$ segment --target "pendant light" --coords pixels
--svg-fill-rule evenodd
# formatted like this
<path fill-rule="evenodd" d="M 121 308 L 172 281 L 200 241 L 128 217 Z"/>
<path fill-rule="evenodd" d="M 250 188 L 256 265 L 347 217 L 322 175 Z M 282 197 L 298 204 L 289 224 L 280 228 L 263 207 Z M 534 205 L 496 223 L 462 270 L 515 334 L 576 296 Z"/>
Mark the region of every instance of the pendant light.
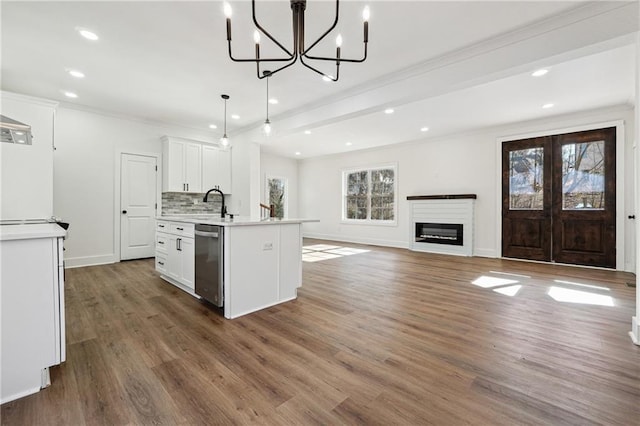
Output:
<path fill-rule="evenodd" d="M 226 149 L 230 147 L 230 142 L 228 137 L 227 134 L 226 126 L 227 122 L 227 100 L 230 98 L 229 95 L 223 94 L 222 93 L 221 97 L 224 101 L 224 132 L 223 136 L 220 140 L 220 144 L 222 148 Z"/>
<path fill-rule="evenodd" d="M 271 123 L 269 119 L 269 78 L 271 75 L 271 71 L 264 70 L 263 74 L 266 78 L 266 89 L 267 87 L 266 96 L 266 119 L 263 126 L 263 130 L 264 134 L 268 137 L 270 134 L 272 129 L 271 127 Z"/>

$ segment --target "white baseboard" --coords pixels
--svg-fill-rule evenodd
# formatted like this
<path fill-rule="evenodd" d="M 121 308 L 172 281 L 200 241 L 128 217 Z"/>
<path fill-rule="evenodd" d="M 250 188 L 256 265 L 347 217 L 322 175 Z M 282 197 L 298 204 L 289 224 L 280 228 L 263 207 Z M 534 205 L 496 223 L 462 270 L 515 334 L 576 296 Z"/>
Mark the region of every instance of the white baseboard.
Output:
<path fill-rule="evenodd" d="M 75 268 L 79 267 L 100 265 L 109 264 L 115 263 L 117 261 L 114 255 L 112 253 L 111 255 L 91 256 L 68 258 L 64 258 L 65 269 Z"/>
<path fill-rule="evenodd" d="M 409 246 L 408 242 L 404 241 L 385 240 L 372 238 L 358 238 L 346 237 L 343 235 L 319 234 L 309 233 L 303 233 L 303 237 L 308 238 L 346 242 L 360 244 L 364 244 L 382 246 L 387 247 L 404 248 L 408 250 Z"/>
<path fill-rule="evenodd" d="M 352 243 L 365 244 L 389 247 L 410 249 L 410 243 L 403 241 L 385 240 L 369 238 L 360 238 L 346 237 L 342 235 L 307 233 L 303 233 L 303 237 L 308 238 L 346 242 Z M 474 249 L 472 256 L 495 258 L 497 257 L 496 250 L 492 249 Z"/>
<path fill-rule="evenodd" d="M 496 258 L 497 256 L 496 250 L 494 249 L 479 248 L 475 248 L 473 251 L 473 256 L 491 258 Z"/>

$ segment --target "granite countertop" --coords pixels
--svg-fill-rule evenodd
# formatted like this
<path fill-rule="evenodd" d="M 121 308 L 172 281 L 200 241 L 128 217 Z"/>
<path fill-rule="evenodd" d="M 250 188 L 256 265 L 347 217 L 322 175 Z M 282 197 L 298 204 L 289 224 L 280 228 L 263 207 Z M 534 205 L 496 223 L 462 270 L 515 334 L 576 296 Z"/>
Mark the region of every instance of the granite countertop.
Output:
<path fill-rule="evenodd" d="M 185 214 L 187 215 L 176 215 L 158 216 L 157 220 L 163 220 L 199 224 L 204 224 L 220 226 L 244 226 L 267 225 L 298 224 L 308 222 L 320 222 L 316 219 L 286 218 L 281 219 L 277 218 L 258 219 L 242 216 L 237 216 L 232 219 L 228 217 L 222 219 L 218 214 L 208 215 L 197 214 L 193 215 Z"/>
<path fill-rule="evenodd" d="M 14 225 L 4 224 L 0 226 L 0 241 L 18 240 L 27 239 L 50 238 L 63 237 L 66 235 L 66 231 L 61 227 L 55 223 L 33 223 L 29 224 L 16 224 Z"/>

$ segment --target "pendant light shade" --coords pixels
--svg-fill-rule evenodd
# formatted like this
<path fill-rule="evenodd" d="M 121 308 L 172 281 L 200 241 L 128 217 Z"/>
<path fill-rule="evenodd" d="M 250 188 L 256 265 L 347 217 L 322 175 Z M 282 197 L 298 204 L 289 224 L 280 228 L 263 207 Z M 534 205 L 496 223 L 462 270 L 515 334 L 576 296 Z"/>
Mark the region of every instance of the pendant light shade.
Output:
<path fill-rule="evenodd" d="M 227 121 L 227 100 L 230 98 L 229 95 L 223 94 L 222 93 L 221 97 L 224 101 L 224 131 L 223 136 L 220 140 L 220 144 L 223 149 L 228 149 L 230 146 L 230 141 L 227 135 L 227 131 L 226 127 Z"/>
<path fill-rule="evenodd" d="M 263 126 L 263 133 L 268 137 L 271 133 L 272 128 L 271 123 L 269 119 L 269 78 L 272 74 L 271 71 L 266 71 L 266 69 L 263 73 L 264 77 L 266 77 L 266 88 L 267 86 L 266 95 L 266 119 Z"/>

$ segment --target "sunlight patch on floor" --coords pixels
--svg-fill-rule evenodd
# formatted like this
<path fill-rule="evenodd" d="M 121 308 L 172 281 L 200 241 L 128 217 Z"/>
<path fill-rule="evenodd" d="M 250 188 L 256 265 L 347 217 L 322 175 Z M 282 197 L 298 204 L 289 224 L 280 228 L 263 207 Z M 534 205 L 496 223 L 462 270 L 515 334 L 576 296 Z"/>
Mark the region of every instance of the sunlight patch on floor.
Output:
<path fill-rule="evenodd" d="M 499 286 L 503 286 L 511 284 L 515 284 L 520 281 L 494 277 L 488 276 L 480 276 L 480 277 L 470 283 L 483 288 L 490 288 Z"/>
<path fill-rule="evenodd" d="M 560 287 L 552 286 L 548 292 L 548 295 L 558 302 L 574 303 L 579 304 L 587 304 L 603 306 L 614 306 L 614 301 L 612 297 L 591 292 L 581 291 Z"/>
<path fill-rule="evenodd" d="M 522 287 L 522 285 L 514 285 L 510 286 L 497 288 L 494 288 L 493 291 L 498 293 L 512 297 L 516 295 Z"/>
<path fill-rule="evenodd" d="M 609 291 L 611 290 L 607 287 L 598 286 L 586 284 L 578 283 L 570 281 L 560 280 L 554 280 L 554 282 L 562 284 L 566 284 L 570 285 L 583 287 L 596 289 L 601 290 Z"/>
<path fill-rule="evenodd" d="M 344 256 L 349 256 L 369 252 L 370 250 L 339 246 L 322 244 L 317 244 L 315 245 L 304 246 L 302 252 L 302 260 L 305 262 L 315 262 L 343 257 Z"/>

